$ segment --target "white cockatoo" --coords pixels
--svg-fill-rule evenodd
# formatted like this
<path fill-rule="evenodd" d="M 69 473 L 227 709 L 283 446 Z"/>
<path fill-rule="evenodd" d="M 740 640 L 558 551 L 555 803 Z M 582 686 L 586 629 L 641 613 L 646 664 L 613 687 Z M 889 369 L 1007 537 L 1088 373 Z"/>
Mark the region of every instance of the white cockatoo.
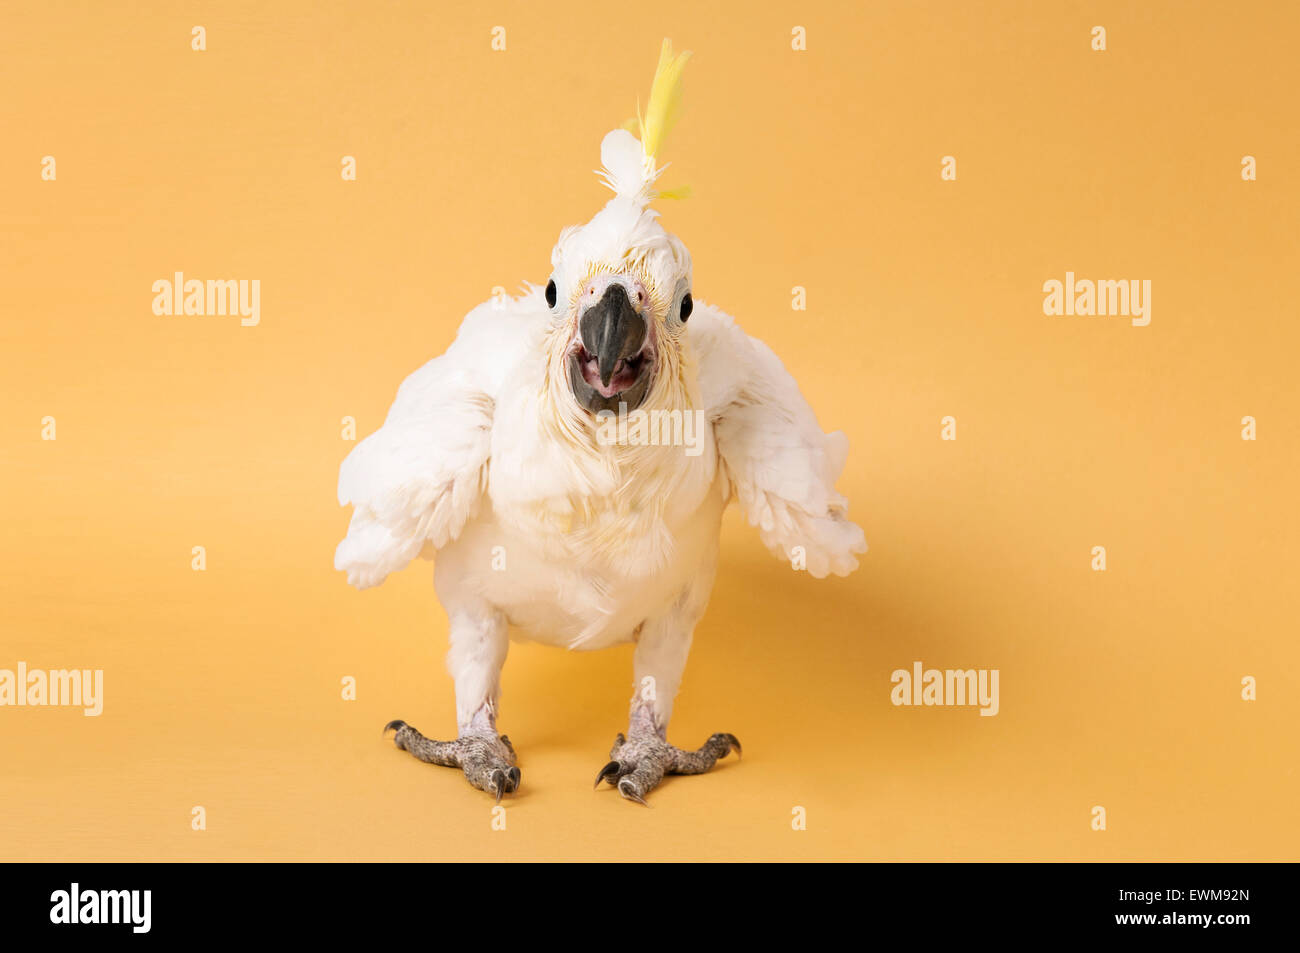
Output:
<path fill-rule="evenodd" d="M 735 497 L 773 554 L 819 577 L 852 572 L 866 547 L 862 530 L 846 517 L 846 500 L 833 488 L 846 460 L 847 440 L 841 432 L 825 434 L 791 376 L 768 346 L 747 335 L 721 310 L 693 298 L 691 257 L 681 240 L 664 229 L 652 209 L 662 144 L 679 111 L 682 72 L 690 53 L 675 54 L 665 39 L 646 110 L 626 127 L 608 133 L 601 144 L 602 178 L 615 195 L 586 225 L 564 228 L 553 250 L 550 280 L 517 298 L 488 301 L 468 313 L 452 346 L 405 379 L 382 427 L 359 444 L 341 465 L 338 496 L 355 511 L 334 563 L 358 589 L 377 585 L 429 547 L 436 552 L 435 589 L 449 619 L 448 666 L 455 688 L 459 736 L 453 741 L 432 741 L 401 720 L 392 722 L 396 745 L 423 761 L 461 768 L 471 784 L 499 798 L 521 784 L 514 748 L 497 730 L 500 676 L 511 637 L 582 650 L 635 642 L 634 689 L 627 735 L 618 734 L 609 761 L 598 773 L 626 798 L 641 802 L 666 773 L 700 774 L 740 744 L 732 734 L 716 733 L 697 751 L 668 744 L 667 728 L 694 632 L 710 597 L 718 555 L 722 511 Z"/>

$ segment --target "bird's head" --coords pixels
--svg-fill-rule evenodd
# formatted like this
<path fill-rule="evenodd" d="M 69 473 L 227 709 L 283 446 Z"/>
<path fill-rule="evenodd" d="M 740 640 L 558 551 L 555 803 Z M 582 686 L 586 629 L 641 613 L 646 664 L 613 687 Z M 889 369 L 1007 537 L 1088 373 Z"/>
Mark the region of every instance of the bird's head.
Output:
<path fill-rule="evenodd" d="M 685 406 L 689 386 L 683 379 L 685 342 L 684 327 L 692 311 L 690 255 L 682 242 L 664 229 L 649 204 L 657 197 L 672 197 L 653 188 L 663 169 L 655 159 L 680 107 L 682 71 L 690 53 L 673 54 L 670 41 L 665 39 L 646 111 L 630 122 L 640 135 L 622 127 L 607 134 L 601 144 L 602 179 L 615 195 L 587 224 L 564 229 L 552 253 L 552 272 L 544 294 L 553 316 L 548 369 L 550 389 L 573 411 L 594 414 L 606 410 Z"/>

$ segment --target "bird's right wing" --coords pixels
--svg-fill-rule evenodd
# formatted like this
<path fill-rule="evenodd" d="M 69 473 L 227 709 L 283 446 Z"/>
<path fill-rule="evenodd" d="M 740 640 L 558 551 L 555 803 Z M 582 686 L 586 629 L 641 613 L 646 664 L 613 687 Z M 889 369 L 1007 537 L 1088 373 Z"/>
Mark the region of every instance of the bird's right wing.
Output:
<path fill-rule="evenodd" d="M 518 348 L 520 321 L 536 294 L 504 306 L 482 305 L 468 315 L 457 338 L 447 352 L 424 365 L 404 381 L 382 427 L 357 445 L 341 465 L 338 488 L 339 505 L 353 504 L 354 512 L 346 537 L 336 549 L 334 567 L 347 573 L 348 582 L 360 588 L 378 585 L 391 573 L 403 568 L 429 543 L 437 550 L 456 538 L 476 513 L 487 484 L 496 386 L 500 376 L 492 370 L 510 362 L 513 346 Z"/>

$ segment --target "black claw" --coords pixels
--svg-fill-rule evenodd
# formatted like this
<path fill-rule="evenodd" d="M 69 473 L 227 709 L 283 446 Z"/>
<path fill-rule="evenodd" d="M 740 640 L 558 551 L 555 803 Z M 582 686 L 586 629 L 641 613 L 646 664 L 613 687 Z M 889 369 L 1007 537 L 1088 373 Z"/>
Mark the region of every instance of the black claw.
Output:
<path fill-rule="evenodd" d="M 404 727 L 408 727 L 406 722 L 399 719 L 390 721 L 390 722 L 384 726 L 383 733 L 385 733 L 390 730 L 399 730 Z"/>
<path fill-rule="evenodd" d="M 500 769 L 495 769 L 490 776 L 489 785 L 490 792 L 495 795 L 496 803 L 499 804 L 505 791 L 506 779 L 506 773 Z"/>
<path fill-rule="evenodd" d="M 743 754 L 743 750 L 740 741 L 733 735 L 728 733 L 724 733 L 723 736 L 729 743 L 731 747 L 735 752 L 738 760 L 742 758 Z"/>
<path fill-rule="evenodd" d="M 610 757 L 612 758 L 616 757 L 621 748 L 626 744 L 626 739 L 623 733 L 619 732 L 616 737 L 610 751 Z"/>
<path fill-rule="evenodd" d="M 649 806 L 646 801 L 636 789 L 632 782 L 628 779 L 624 779 L 618 783 L 618 790 L 623 797 L 627 799 L 632 800 L 644 806 Z"/>
<path fill-rule="evenodd" d="M 519 767 L 512 767 L 508 773 L 508 790 L 512 792 L 516 791 L 519 787 L 521 779 L 521 773 Z"/>
<path fill-rule="evenodd" d="M 620 762 L 616 760 L 612 760 L 600 769 L 592 789 L 598 788 L 601 781 L 613 776 L 617 776 L 620 772 L 621 768 Z M 612 779 L 609 783 L 613 784 Z"/>

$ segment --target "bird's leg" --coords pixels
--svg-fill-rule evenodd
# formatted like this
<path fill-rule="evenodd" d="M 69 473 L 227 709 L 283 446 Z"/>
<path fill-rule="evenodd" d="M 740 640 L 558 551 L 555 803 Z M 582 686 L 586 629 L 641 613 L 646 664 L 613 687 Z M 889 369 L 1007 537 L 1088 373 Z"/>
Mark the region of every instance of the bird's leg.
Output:
<path fill-rule="evenodd" d="M 646 621 L 637 644 L 634 665 L 636 684 L 630 710 L 628 734 L 617 735 L 610 753 L 610 760 L 597 775 L 596 786 L 603 780 L 616 788 L 624 798 L 644 804 L 646 795 L 659 784 L 665 774 L 701 774 L 711 769 L 717 761 L 733 751 L 741 755 L 741 745 L 733 734 L 715 733 L 697 750 L 680 749 L 666 741 L 667 726 L 690 646 L 694 623 L 684 626 L 680 617 L 681 607 L 676 609 L 660 619 Z"/>
<path fill-rule="evenodd" d="M 413 727 L 400 720 L 391 721 L 384 730 L 396 729 L 395 744 L 422 762 L 461 768 L 470 785 L 494 795 L 499 802 L 503 794 L 517 791 L 521 778 L 514 749 L 507 736 L 497 734 L 496 721 L 500 674 L 508 646 L 506 620 L 495 611 L 451 612 L 451 646 L 446 663 L 455 681 L 458 719 L 458 737 L 452 741 L 439 741 L 427 738 Z"/>

